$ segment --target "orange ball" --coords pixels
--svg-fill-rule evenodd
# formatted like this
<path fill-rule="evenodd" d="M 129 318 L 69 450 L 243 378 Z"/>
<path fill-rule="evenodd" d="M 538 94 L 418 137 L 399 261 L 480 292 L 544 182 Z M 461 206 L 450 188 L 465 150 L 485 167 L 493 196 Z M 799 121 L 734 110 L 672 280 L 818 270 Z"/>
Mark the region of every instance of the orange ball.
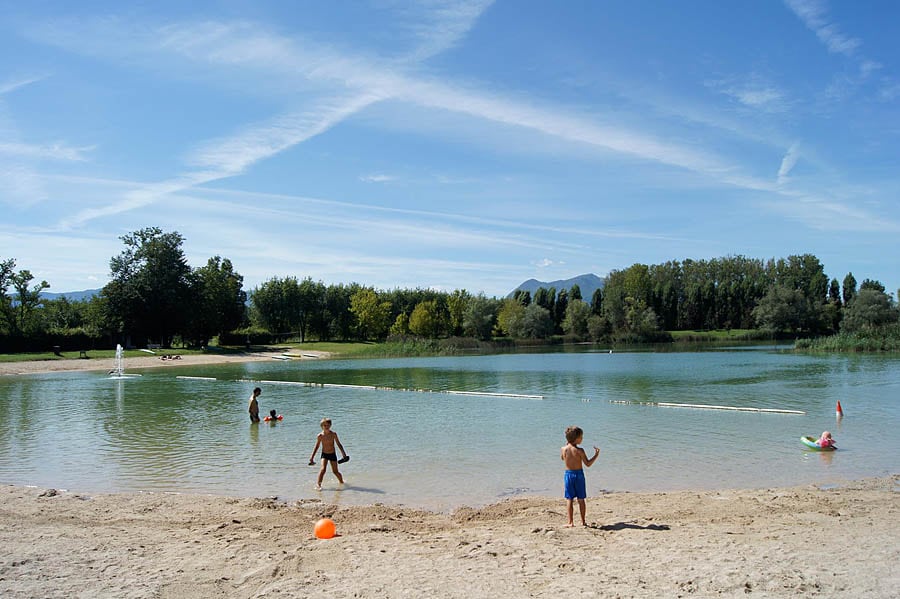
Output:
<path fill-rule="evenodd" d="M 330 539 L 334 537 L 336 533 L 336 527 L 334 521 L 329 518 L 320 519 L 315 525 L 314 530 L 315 536 L 320 539 Z"/>

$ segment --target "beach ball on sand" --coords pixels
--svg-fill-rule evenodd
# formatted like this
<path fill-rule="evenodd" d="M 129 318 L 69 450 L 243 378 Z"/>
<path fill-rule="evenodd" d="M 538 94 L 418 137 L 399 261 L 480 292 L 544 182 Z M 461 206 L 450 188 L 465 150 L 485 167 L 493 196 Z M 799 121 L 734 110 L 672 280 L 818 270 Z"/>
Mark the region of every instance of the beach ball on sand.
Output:
<path fill-rule="evenodd" d="M 334 521 L 329 518 L 323 518 L 316 522 L 314 529 L 315 538 L 324 539 L 330 539 L 334 537 L 336 532 L 336 527 Z"/>

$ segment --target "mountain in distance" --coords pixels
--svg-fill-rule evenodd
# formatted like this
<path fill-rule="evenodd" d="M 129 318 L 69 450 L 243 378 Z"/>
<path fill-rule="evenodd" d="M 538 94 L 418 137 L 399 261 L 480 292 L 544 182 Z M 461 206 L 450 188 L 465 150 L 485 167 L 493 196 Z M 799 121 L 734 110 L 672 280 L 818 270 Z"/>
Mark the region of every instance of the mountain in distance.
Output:
<path fill-rule="evenodd" d="M 54 293 L 42 291 L 40 295 L 41 299 L 52 300 L 59 299 L 64 296 L 70 301 L 77 301 L 90 300 L 91 298 L 100 294 L 101 289 L 87 289 L 89 290 Z"/>
<path fill-rule="evenodd" d="M 581 292 L 583 300 L 590 302 L 592 295 L 596 289 L 602 289 L 604 284 L 604 280 L 592 273 L 588 273 L 564 280 L 559 280 L 548 282 L 544 282 L 533 279 L 529 279 L 521 284 L 509 293 L 507 297 L 512 297 L 515 292 L 520 290 L 529 291 L 533 299 L 536 291 L 542 287 L 546 289 L 555 288 L 557 292 L 564 289 L 568 292 L 573 285 L 577 284 Z"/>

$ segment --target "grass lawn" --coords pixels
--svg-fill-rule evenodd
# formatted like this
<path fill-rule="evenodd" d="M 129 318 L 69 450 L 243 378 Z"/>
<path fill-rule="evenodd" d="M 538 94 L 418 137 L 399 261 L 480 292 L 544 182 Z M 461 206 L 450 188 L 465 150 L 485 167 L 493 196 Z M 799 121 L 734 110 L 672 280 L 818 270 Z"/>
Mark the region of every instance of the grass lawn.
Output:
<path fill-rule="evenodd" d="M 728 329 L 726 330 L 691 330 L 669 331 L 674 341 L 689 341 L 708 340 L 712 341 L 721 340 L 740 340 L 755 339 L 759 338 L 760 332 L 755 329 Z"/>

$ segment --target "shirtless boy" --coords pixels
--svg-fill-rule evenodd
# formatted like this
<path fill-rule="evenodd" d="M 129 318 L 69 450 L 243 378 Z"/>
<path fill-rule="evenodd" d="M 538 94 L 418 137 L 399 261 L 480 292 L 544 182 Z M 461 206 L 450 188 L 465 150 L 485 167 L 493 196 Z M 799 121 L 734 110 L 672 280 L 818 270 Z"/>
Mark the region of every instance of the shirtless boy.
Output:
<path fill-rule="evenodd" d="M 566 527 L 574 527 L 574 500 L 577 499 L 579 506 L 582 526 L 586 526 L 585 516 L 586 510 L 585 500 L 586 496 L 586 484 L 582 466 L 590 467 L 596 460 L 600 451 L 598 447 L 594 446 L 595 453 L 592 458 L 588 458 L 585 451 L 579 445 L 583 440 L 583 430 L 576 426 L 571 426 L 566 429 L 565 434 L 567 444 L 561 448 L 560 456 L 565 465 L 565 497 L 567 501 L 567 522 Z"/>
<path fill-rule="evenodd" d="M 251 422 L 256 423 L 260 423 L 259 412 L 259 407 L 258 398 L 261 393 L 261 388 L 256 387 L 251 394 L 248 405 L 248 410 Z"/>
<path fill-rule="evenodd" d="M 318 476 L 316 487 L 317 490 L 321 490 L 321 486 L 326 470 L 328 464 L 330 461 L 332 471 L 337 478 L 340 484 L 344 483 L 343 477 L 338 469 L 338 461 L 335 446 L 339 449 L 343 456 L 341 460 L 342 463 L 350 460 L 336 433 L 331 430 L 332 423 L 330 419 L 326 418 L 319 422 L 322 430 L 317 436 L 317 440 L 309 461 L 309 465 L 315 465 L 315 455 L 320 446 L 322 447 L 321 460 L 321 467 Z"/>

